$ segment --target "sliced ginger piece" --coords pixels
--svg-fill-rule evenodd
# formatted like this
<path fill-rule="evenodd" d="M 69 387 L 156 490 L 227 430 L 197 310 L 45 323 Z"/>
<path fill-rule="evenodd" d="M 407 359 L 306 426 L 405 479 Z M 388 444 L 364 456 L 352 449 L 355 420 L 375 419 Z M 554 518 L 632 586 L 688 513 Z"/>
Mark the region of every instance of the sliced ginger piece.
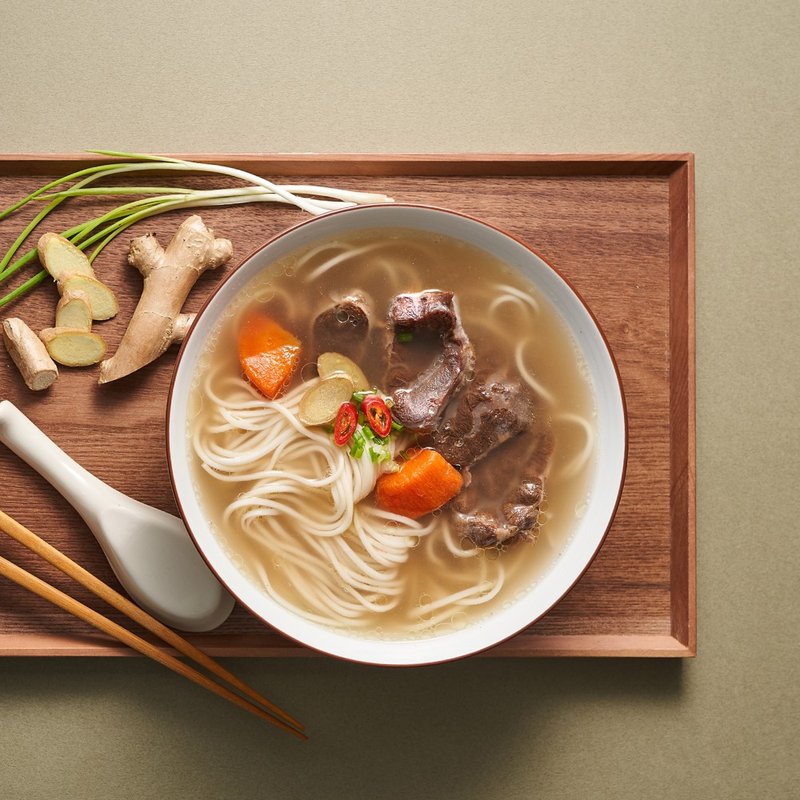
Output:
<path fill-rule="evenodd" d="M 342 404 L 350 400 L 354 390 L 353 380 L 343 373 L 336 373 L 323 379 L 304 394 L 299 404 L 297 415 L 301 422 L 308 425 L 322 425 L 334 421 Z"/>
<path fill-rule="evenodd" d="M 99 362 L 105 354 L 106 348 L 104 340 L 97 334 L 84 329 L 57 327 L 42 330 L 38 336 L 44 343 L 49 354 L 54 361 L 65 366 L 89 366 Z"/>
<path fill-rule="evenodd" d="M 77 274 L 84 275 L 94 278 L 95 273 L 85 253 L 64 237 L 58 234 L 50 232 L 40 237 L 37 246 L 37 250 L 40 261 L 54 279 L 58 282 L 67 276 Z"/>
<path fill-rule="evenodd" d="M 55 322 L 55 328 L 74 328 L 84 330 L 91 330 L 93 317 L 89 298 L 85 291 L 75 288 L 67 288 L 63 293 L 56 307 Z"/>
<path fill-rule="evenodd" d="M 2 330 L 4 343 L 12 359 L 19 370 L 28 388 L 34 391 L 40 391 L 49 387 L 56 379 L 58 375 L 58 368 L 48 353 L 44 343 L 24 321 L 18 318 L 8 318 L 3 321 Z"/>
<path fill-rule="evenodd" d="M 317 365 L 319 376 L 324 379 L 337 373 L 342 373 L 347 375 L 352 379 L 355 391 L 361 391 L 369 389 L 371 385 L 368 381 L 364 373 L 358 365 L 350 359 L 340 353 L 334 352 L 327 352 L 319 355 L 317 361 Z"/>
<path fill-rule="evenodd" d="M 92 320 L 106 320 L 115 316 L 119 309 L 116 297 L 112 290 L 103 283 L 95 278 L 87 275 L 73 274 L 66 278 L 63 282 L 59 282 L 59 290 L 63 296 L 67 292 L 82 292 L 87 296 L 91 310 Z"/>
<path fill-rule="evenodd" d="M 68 289 L 84 291 L 88 297 L 94 320 L 105 320 L 115 316 L 118 311 L 118 304 L 113 291 L 97 278 L 87 256 L 82 251 L 63 236 L 51 232 L 43 235 L 38 241 L 37 250 L 41 262 L 50 275 L 56 280 L 58 291 L 62 296 Z"/>

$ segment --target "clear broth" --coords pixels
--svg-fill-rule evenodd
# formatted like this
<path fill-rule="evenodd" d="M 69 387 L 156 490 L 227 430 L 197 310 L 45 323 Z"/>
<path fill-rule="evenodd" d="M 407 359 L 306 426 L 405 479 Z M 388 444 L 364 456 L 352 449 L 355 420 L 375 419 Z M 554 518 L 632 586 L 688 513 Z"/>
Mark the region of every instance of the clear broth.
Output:
<path fill-rule="evenodd" d="M 463 325 L 475 349 L 477 373 L 486 369 L 523 382 L 515 363 L 515 351 L 520 348 L 524 367 L 553 399 L 539 406 L 533 429 L 496 449 L 473 469 L 473 484 L 488 484 L 482 506 L 491 511 L 519 478 L 519 467 L 536 434 L 549 427 L 556 443 L 545 488 L 541 529 L 535 539 L 484 551 L 472 558 L 455 558 L 433 533 L 412 550 L 401 572 L 407 585 L 399 608 L 377 614 L 357 634 L 391 638 L 438 634 L 463 627 L 524 596 L 556 561 L 585 505 L 595 458 L 590 457 L 576 474 L 570 474 L 570 465 L 585 450 L 588 431 L 574 420 L 581 417 L 594 429 L 594 401 L 586 367 L 561 318 L 536 287 L 507 265 L 482 250 L 441 235 L 403 229 L 383 228 L 356 232 L 325 244 L 306 247 L 269 266 L 249 283 L 218 324 L 201 363 L 192 390 L 189 433 L 207 423 L 210 411 L 204 404 L 200 386 L 209 369 L 240 376 L 236 345 L 237 319 L 254 304 L 261 306 L 277 321 L 300 339 L 308 356 L 293 385 L 316 374 L 310 346 L 312 329 L 316 315 L 346 294 L 364 294 L 372 299 L 373 322 L 360 365 L 369 379 L 381 388 L 386 361 L 387 337 L 384 322 L 389 302 L 395 294 L 435 288 L 455 292 Z M 201 469 L 195 456 L 193 472 L 199 498 L 223 546 L 244 574 L 258 586 L 255 562 L 264 566 L 273 585 L 291 602 L 303 608 L 303 598 L 282 578 L 280 564 L 240 531 L 223 524 L 223 510 L 242 488 L 218 481 Z M 426 605 L 479 579 L 482 559 L 500 560 L 507 576 L 499 595 L 483 605 L 462 606 L 436 625 L 425 627 Z M 354 253 L 320 274 L 320 269 L 338 250 Z M 498 302 L 499 293 L 518 297 Z"/>

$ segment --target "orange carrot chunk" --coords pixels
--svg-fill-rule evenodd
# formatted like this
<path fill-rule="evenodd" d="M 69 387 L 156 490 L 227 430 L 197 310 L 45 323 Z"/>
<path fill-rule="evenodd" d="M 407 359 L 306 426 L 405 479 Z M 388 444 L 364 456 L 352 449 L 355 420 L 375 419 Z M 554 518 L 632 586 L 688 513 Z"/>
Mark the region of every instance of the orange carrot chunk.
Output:
<path fill-rule="evenodd" d="M 382 475 L 378 480 L 376 486 L 376 497 L 378 505 L 385 510 L 411 518 L 416 519 L 437 509 L 454 497 L 462 489 L 463 481 L 461 474 L 436 451 L 428 449 L 418 450 L 397 472 Z"/>
<path fill-rule="evenodd" d="M 240 362 L 245 376 L 254 387 L 269 399 L 275 399 L 288 385 L 299 364 L 301 352 L 301 347 L 298 339 L 260 311 L 255 310 L 250 312 L 244 317 L 239 332 L 238 345 Z"/>

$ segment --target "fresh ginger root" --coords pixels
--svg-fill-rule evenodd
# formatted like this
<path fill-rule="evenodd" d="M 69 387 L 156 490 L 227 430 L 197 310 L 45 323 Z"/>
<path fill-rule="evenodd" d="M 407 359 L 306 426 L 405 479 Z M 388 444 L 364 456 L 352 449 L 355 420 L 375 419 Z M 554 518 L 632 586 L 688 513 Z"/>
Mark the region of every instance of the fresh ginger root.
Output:
<path fill-rule="evenodd" d="M 62 365 L 74 367 L 90 366 L 99 362 L 105 354 L 106 348 L 105 342 L 99 335 L 84 328 L 60 327 L 43 329 L 38 335 L 52 359 Z"/>
<path fill-rule="evenodd" d="M 8 318 L 3 321 L 2 329 L 4 343 L 10 355 L 20 372 L 28 388 L 34 391 L 40 391 L 49 387 L 58 378 L 58 370 L 56 365 L 49 355 L 45 345 L 31 328 L 19 318 Z"/>
<path fill-rule="evenodd" d="M 56 282 L 58 290 L 61 295 L 70 290 L 81 290 L 88 296 L 93 320 L 105 320 L 115 316 L 118 311 L 118 302 L 112 290 L 96 278 L 94 271 L 86 255 L 82 251 L 63 236 L 51 232 L 43 235 L 38 241 L 37 248 L 40 261 Z"/>
<path fill-rule="evenodd" d="M 131 241 L 128 262 L 139 270 L 144 278 L 143 291 L 128 327 L 115 354 L 101 363 L 99 383 L 107 383 L 128 375 L 150 363 L 163 354 L 172 343 L 183 341 L 195 315 L 181 313 L 181 309 L 194 283 L 206 269 L 214 269 L 228 262 L 232 255 L 232 244 L 228 239 L 215 238 L 199 216 L 192 215 L 182 223 L 166 249 L 162 248 L 153 234 L 137 237 Z"/>

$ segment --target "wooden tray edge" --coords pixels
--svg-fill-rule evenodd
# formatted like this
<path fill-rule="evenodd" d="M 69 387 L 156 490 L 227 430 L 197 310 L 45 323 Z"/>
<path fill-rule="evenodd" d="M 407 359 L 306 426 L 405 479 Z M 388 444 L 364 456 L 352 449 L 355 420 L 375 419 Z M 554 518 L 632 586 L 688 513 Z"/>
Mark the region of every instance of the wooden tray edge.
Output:
<path fill-rule="evenodd" d="M 697 645 L 696 614 L 696 419 L 695 280 L 695 205 L 694 160 L 691 156 L 684 166 L 675 171 L 669 180 L 670 232 L 670 399 L 671 453 L 670 457 L 672 534 L 671 545 L 671 634 L 694 655 Z M 686 335 L 672 336 L 675 329 Z"/>
<path fill-rule="evenodd" d="M 572 635 L 538 636 L 519 637 L 482 653 L 478 657 L 520 658 L 533 656 L 542 657 L 635 657 L 639 658 L 670 657 L 694 657 L 697 652 L 673 636 L 657 635 Z M 138 653 L 122 646 L 102 635 L 70 636 L 56 636 L 32 634 L 16 635 L 0 635 L 0 653 L 7 657 L 92 657 L 107 656 L 140 657 Z M 227 642 L 211 637 L 190 637 L 191 641 L 213 657 L 328 657 L 313 650 L 299 646 L 276 635 L 266 635 L 257 639 L 253 637 L 226 637 Z"/>
<path fill-rule="evenodd" d="M 199 162 L 220 162 L 257 173 L 281 170 L 289 174 L 318 174 L 322 171 L 348 175 L 507 175 L 542 176 L 657 175 L 670 177 L 670 329 L 685 332 L 687 340 L 676 347 L 676 339 L 671 335 L 671 369 L 687 380 L 671 396 L 671 425 L 674 433 L 671 444 L 672 497 L 671 602 L 671 635 L 543 636 L 518 637 L 484 654 L 495 656 L 577 656 L 692 657 L 696 655 L 696 508 L 695 337 L 695 160 L 693 153 L 541 153 L 338 154 L 324 153 L 169 154 Z M 0 634 L 0 656 L 69 656 L 136 655 L 131 651 L 105 643 L 102 637 L 56 636 L 41 634 Z M 55 174 L 109 161 L 86 153 L 0 153 L 0 176 Z M 212 654 L 223 656 L 308 656 L 317 654 L 277 637 L 266 643 L 223 643 L 218 638 L 204 647 Z"/>
<path fill-rule="evenodd" d="M 400 154 L 262 153 L 231 154 L 217 153 L 165 154 L 171 157 L 201 162 L 216 162 L 259 174 L 279 171 L 295 175 L 334 173 L 341 175 L 433 175 L 444 176 L 473 175 L 587 176 L 610 175 L 670 175 L 693 161 L 693 153 L 605 153 L 589 154 L 567 153 L 439 153 Z M 110 159 L 87 153 L 0 153 L 0 175 L 40 175 L 61 174 L 106 162 Z"/>

